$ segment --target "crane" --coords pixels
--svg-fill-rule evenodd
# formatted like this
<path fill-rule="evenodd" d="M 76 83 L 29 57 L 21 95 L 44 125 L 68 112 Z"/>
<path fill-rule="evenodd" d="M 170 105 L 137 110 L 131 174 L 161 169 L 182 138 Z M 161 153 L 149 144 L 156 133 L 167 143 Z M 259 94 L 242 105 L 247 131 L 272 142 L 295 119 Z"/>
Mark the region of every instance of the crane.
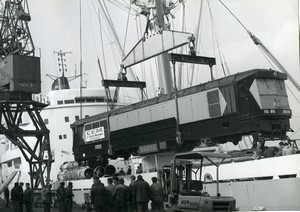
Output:
<path fill-rule="evenodd" d="M 28 23 L 31 19 L 27 0 L 6 0 L 3 6 L 0 10 L 0 57 L 0 122 L 0 133 L 10 140 L 13 144 L 17 146 L 29 165 L 31 185 L 36 189 L 39 185 L 44 186 L 49 183 L 51 166 L 53 160 L 50 148 L 49 132 L 40 114 L 41 110 L 48 105 L 38 102 L 32 100 L 32 94 L 36 94 L 41 92 L 40 62 L 40 58 L 35 56 L 35 49 L 28 25 Z M 28 116 L 30 121 L 33 125 L 33 129 L 28 129 L 23 126 L 23 117 Z"/>

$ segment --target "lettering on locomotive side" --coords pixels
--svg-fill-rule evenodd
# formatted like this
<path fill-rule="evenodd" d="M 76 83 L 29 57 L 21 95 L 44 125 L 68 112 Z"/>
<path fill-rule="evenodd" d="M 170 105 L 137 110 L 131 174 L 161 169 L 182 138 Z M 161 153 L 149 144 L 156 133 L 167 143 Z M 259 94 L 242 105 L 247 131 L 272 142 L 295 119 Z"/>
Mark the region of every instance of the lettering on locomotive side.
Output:
<path fill-rule="evenodd" d="M 106 139 L 107 139 L 107 129 L 108 125 L 107 123 L 107 119 L 103 119 L 101 120 L 85 123 L 83 129 L 82 134 L 82 138 L 86 144 L 91 143 L 102 141 Z"/>
<path fill-rule="evenodd" d="M 85 142 L 88 143 L 93 141 L 98 140 L 105 138 L 104 127 L 100 126 L 102 127 L 93 128 L 95 129 L 86 130 L 85 133 Z"/>

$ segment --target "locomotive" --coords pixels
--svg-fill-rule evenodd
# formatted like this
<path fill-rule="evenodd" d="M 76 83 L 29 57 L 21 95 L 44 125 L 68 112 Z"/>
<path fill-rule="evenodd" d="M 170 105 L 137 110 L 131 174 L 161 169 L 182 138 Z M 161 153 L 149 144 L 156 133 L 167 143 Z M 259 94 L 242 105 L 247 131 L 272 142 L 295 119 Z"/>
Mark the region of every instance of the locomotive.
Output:
<path fill-rule="evenodd" d="M 73 153 L 76 161 L 100 161 L 104 158 L 122 157 L 127 158 L 131 155 L 143 155 L 171 151 L 188 151 L 200 144 L 203 139 L 209 139 L 214 143 L 221 143 L 232 142 L 236 145 L 244 135 L 255 135 L 259 138 L 271 140 L 286 138 L 286 132 L 290 130 L 289 120 L 292 114 L 289 105 L 285 85 L 286 75 L 278 71 L 263 69 L 253 69 L 191 87 L 168 94 L 149 99 L 104 113 L 82 119 L 72 124 L 73 136 Z M 181 134 L 181 144 L 177 139 L 178 129 Z M 177 107 L 176 109 L 175 95 L 177 95 Z"/>

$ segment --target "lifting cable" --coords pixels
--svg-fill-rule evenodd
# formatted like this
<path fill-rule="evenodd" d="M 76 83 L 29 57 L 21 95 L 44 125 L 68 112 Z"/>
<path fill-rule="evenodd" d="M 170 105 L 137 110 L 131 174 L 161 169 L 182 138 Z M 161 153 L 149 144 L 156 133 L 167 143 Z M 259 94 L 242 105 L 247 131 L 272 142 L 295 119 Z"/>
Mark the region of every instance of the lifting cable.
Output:
<path fill-rule="evenodd" d="M 232 12 L 222 1 L 223 0 L 219 0 L 219 1 L 226 9 L 239 23 L 246 31 L 249 35 L 250 32 L 245 26 Z"/>
<path fill-rule="evenodd" d="M 104 51 L 103 39 L 102 24 L 100 16 L 100 12 L 98 7 L 98 11 L 97 11 L 95 6 L 92 0 L 93 7 L 98 19 L 99 23 L 100 36 L 102 52 L 103 61 L 105 74 L 105 78 L 107 78 L 107 69 L 105 56 Z M 97 47 L 94 35 L 93 27 L 92 24 L 91 25 L 93 36 L 94 43 L 96 50 L 98 64 L 100 71 L 100 75 L 101 73 L 102 80 L 104 80 L 104 77 L 102 69 L 100 63 L 99 55 L 98 54 Z M 92 22 L 90 19 L 90 23 L 92 23 Z M 87 8 L 90 10 L 89 7 Z M 90 18 L 91 19 L 91 16 L 89 16 Z M 89 12 L 90 15 L 90 11 Z"/>
<path fill-rule="evenodd" d="M 90 5 L 88 1 L 88 7 L 89 19 L 92 35 L 93 41 L 96 54 L 97 58 L 98 59 L 99 59 L 98 50 L 97 52 L 97 47 L 96 43 L 94 30 L 91 17 Z"/>
<path fill-rule="evenodd" d="M 143 36 L 142 33 L 142 29 L 140 15 L 138 12 L 135 19 L 136 33 L 137 38 L 139 38 Z M 142 78 L 145 82 L 146 80 L 146 74 L 145 67 L 144 63 L 140 63 L 141 68 L 142 72 Z M 143 90 L 143 92 L 146 98 L 147 98 L 147 91 Z M 138 77 L 137 76 L 137 81 L 139 81 Z M 146 89 L 148 88 L 147 86 Z"/>
<path fill-rule="evenodd" d="M 79 5 L 80 9 L 79 7 L 80 25 L 79 23 L 80 27 L 80 98 L 82 98 L 83 93 L 82 88 L 83 90 L 82 85 L 82 79 L 83 81 L 82 74 L 82 67 L 83 69 L 82 64 L 83 66 L 82 62 L 83 58 L 82 60 L 82 0 L 80 0 Z M 80 101 L 80 119 L 82 119 L 83 114 L 82 101 Z"/>
<path fill-rule="evenodd" d="M 197 25 L 195 27 L 196 31 L 195 32 L 195 37 L 198 38 L 199 38 L 200 26 L 203 26 L 201 25 L 202 19 L 203 3 L 204 0 L 201 0 L 200 3 L 200 9 L 199 14 L 197 20 Z M 188 85 L 189 87 L 193 85 L 194 71 L 194 66 L 195 68 L 194 64 L 190 64 L 190 65 L 189 69 L 191 73 L 190 78 L 188 83 L 189 83 Z M 195 42 L 195 47 L 197 48 L 199 42 L 197 41 L 202 39 L 198 39 Z"/>
<path fill-rule="evenodd" d="M 126 56 L 125 55 L 124 52 L 125 54 L 125 47 L 127 39 L 128 32 L 129 20 L 131 8 L 131 3 L 130 5 L 127 18 L 126 28 L 125 32 L 125 36 L 123 44 L 123 49 L 122 50 L 123 54 L 122 57 Z"/>

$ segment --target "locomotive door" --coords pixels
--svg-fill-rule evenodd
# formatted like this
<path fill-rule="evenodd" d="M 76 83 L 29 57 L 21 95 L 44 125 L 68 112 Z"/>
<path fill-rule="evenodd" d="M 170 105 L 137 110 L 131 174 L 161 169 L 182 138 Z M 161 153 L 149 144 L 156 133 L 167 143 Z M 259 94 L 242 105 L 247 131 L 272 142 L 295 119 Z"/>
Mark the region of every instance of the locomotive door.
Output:
<path fill-rule="evenodd" d="M 239 102 L 240 114 L 240 118 L 249 117 L 250 114 L 249 113 L 250 110 L 249 105 L 249 101 L 248 96 L 249 90 L 245 82 L 243 80 L 238 86 L 238 94 Z"/>

